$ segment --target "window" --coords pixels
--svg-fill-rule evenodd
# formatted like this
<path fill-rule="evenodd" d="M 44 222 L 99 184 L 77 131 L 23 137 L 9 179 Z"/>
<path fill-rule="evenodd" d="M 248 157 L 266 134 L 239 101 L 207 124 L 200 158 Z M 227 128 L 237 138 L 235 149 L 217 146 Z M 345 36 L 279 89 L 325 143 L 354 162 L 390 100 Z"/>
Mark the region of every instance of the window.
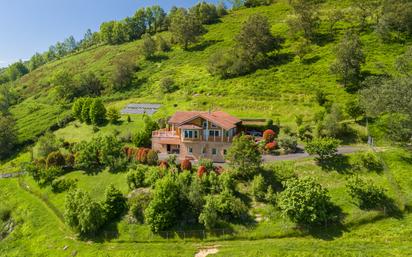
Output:
<path fill-rule="evenodd" d="M 191 154 L 193 153 L 193 148 L 192 147 L 188 147 L 188 153 Z"/>
<path fill-rule="evenodd" d="M 211 126 L 211 128 L 217 128 L 217 126 L 216 125 L 212 123 Z"/>
<path fill-rule="evenodd" d="M 207 128 L 208 126 L 208 122 L 207 121 L 203 121 L 203 128 Z"/>
<path fill-rule="evenodd" d="M 226 156 L 227 154 L 227 149 L 223 149 L 223 155 Z"/>
<path fill-rule="evenodd" d="M 199 136 L 199 132 L 196 130 L 184 130 L 184 137 L 187 138 L 198 138 Z"/>
<path fill-rule="evenodd" d="M 219 137 L 220 135 L 220 131 L 218 130 L 210 130 L 209 132 L 209 136 L 211 136 L 214 137 L 212 136 Z"/>
<path fill-rule="evenodd" d="M 212 155 L 217 155 L 217 150 L 218 149 L 214 148 L 212 150 Z"/>
<path fill-rule="evenodd" d="M 194 131 L 194 138 L 198 138 L 198 131 Z"/>

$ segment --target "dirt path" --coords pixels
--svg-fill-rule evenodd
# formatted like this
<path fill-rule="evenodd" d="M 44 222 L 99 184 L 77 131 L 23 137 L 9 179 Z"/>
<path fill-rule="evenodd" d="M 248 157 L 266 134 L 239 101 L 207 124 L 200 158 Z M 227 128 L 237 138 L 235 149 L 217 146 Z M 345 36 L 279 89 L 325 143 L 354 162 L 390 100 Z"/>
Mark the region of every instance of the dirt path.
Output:
<path fill-rule="evenodd" d="M 195 255 L 195 257 L 205 257 L 209 255 L 218 253 L 218 251 L 217 246 L 210 246 L 210 247 L 199 249 L 199 250 Z"/>

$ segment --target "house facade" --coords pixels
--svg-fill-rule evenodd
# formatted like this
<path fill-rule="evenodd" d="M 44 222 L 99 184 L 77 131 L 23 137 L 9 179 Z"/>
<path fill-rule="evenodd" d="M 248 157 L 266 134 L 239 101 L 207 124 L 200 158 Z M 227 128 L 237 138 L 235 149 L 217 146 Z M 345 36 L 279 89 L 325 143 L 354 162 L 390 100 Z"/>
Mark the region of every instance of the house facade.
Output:
<path fill-rule="evenodd" d="M 240 132 L 241 120 L 221 111 L 214 112 L 177 112 L 169 119 L 167 128 L 152 132 L 152 149 L 161 153 L 176 154 L 182 159 L 198 160 L 201 158 L 211 159 L 215 162 L 224 162 L 228 149 L 231 145 L 234 136 Z"/>

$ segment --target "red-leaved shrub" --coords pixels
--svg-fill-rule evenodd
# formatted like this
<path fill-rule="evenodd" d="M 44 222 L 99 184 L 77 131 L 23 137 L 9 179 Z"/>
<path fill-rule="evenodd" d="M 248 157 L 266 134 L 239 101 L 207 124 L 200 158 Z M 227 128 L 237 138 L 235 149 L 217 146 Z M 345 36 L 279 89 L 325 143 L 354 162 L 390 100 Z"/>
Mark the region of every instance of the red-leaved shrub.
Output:
<path fill-rule="evenodd" d="M 207 172 L 207 170 L 205 166 L 199 166 L 197 173 L 198 177 L 200 177 L 200 179 L 203 175 L 203 174 Z"/>
<path fill-rule="evenodd" d="M 191 161 L 187 159 L 186 159 L 182 161 L 181 164 L 181 168 L 182 170 L 186 170 L 191 171 L 192 167 Z"/>
<path fill-rule="evenodd" d="M 275 141 L 271 142 L 270 142 L 265 145 L 265 149 L 271 151 L 276 149 L 277 147 L 277 142 Z"/>
<path fill-rule="evenodd" d="M 276 134 L 273 130 L 269 129 L 267 130 L 265 130 L 263 134 L 263 138 L 267 143 L 272 142 L 275 138 Z"/>

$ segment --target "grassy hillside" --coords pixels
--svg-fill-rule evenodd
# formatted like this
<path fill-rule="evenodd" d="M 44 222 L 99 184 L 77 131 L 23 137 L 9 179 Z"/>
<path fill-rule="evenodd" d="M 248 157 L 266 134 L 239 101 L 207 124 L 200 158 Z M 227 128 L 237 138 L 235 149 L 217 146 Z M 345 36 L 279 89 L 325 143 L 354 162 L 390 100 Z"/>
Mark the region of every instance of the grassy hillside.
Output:
<path fill-rule="evenodd" d="M 124 220 L 107 229 L 117 231 L 118 238 L 106 238 L 93 243 L 73 240 L 74 235 L 58 217 L 39 197 L 46 199 L 57 208 L 59 212 L 63 212 L 65 193 L 55 195 L 47 188 L 39 188 L 28 176 L 24 180 L 35 194 L 31 194 L 21 188 L 17 179 L 0 181 L 0 193 L 7 199 L 2 203 L 6 206 L 13 206 L 12 218 L 18 222 L 15 231 L 7 238 L 0 242 L 0 254 L 8 256 L 37 255 L 58 256 L 76 251 L 81 256 L 134 256 L 137 252 L 139 256 L 193 256 L 198 248 L 213 245 L 219 249 L 218 256 L 236 256 L 242 254 L 248 256 L 283 256 L 288 255 L 315 256 L 383 256 L 389 254 L 393 256 L 405 256 L 411 254 L 411 246 L 408 240 L 412 232 L 411 227 L 412 215 L 406 211 L 402 216 L 390 216 L 378 211 L 363 211 L 353 204 L 345 189 L 345 180 L 352 173 L 350 169 L 339 168 L 327 171 L 320 169 L 311 158 L 277 165 L 291 166 L 298 176 L 312 176 L 329 190 L 333 201 L 341 207 L 345 216 L 341 226 L 335 226 L 307 231 L 296 228 L 291 222 L 284 218 L 271 206 L 260 203 L 251 209 L 252 215 L 260 214 L 261 221 L 249 226 L 232 224 L 232 229 L 237 233 L 232 237 L 210 238 L 204 241 L 194 238 L 181 239 L 177 237 L 168 240 L 151 234 L 147 225 L 129 224 Z M 65 176 L 79 179 L 79 187 L 90 192 L 93 198 L 100 200 L 108 183 L 112 183 L 126 194 L 127 190 L 125 173 L 115 174 L 104 172 L 91 176 L 78 171 Z M 409 172 L 412 168 L 410 160 L 411 154 L 403 150 L 395 149 L 388 149 L 380 154 L 390 168 L 390 171 L 403 192 L 411 192 L 410 185 L 399 180 L 404 174 L 405 170 Z M 369 171 L 358 173 L 362 177 L 371 179 L 377 184 L 387 188 L 388 194 L 397 201 L 400 196 L 396 194 L 385 173 Z M 356 155 L 352 155 L 347 159 L 350 163 Z M 412 204 L 411 199 L 407 198 L 407 205 Z M 62 250 L 67 245 L 69 250 Z"/>
<path fill-rule="evenodd" d="M 311 118 L 315 112 L 322 108 L 314 100 L 315 94 L 314 89 L 322 89 L 328 94 L 327 98 L 342 104 L 351 97 L 336 80 L 335 76 L 330 73 L 329 68 L 334 59 L 334 48 L 348 24 L 343 22 L 337 24 L 337 34 L 335 38 L 318 40 L 311 53 L 301 62 L 293 53 L 294 41 L 289 34 L 285 21 L 291 13 L 291 9 L 286 0 L 279 0 L 273 6 L 244 9 L 231 12 L 217 24 L 207 26 L 208 31 L 200 42 L 186 51 L 175 46 L 171 52 L 165 53 L 155 61 L 145 61 L 139 54 L 140 41 L 113 46 L 105 45 L 66 57 L 43 66 L 20 79 L 17 83 L 16 90 L 24 97 L 24 101 L 12 107 L 11 112 L 16 118 L 20 141 L 30 140 L 67 115 L 70 106 L 61 104 L 55 97 L 55 92 L 50 85 L 50 79 L 54 73 L 64 70 L 75 75 L 92 71 L 96 73 L 107 87 L 116 62 L 123 59 L 130 59 L 140 67 L 135 75 L 137 79 L 126 91 L 106 93 L 104 99 L 119 108 L 130 102 L 155 102 L 165 104 L 158 116 L 166 116 L 177 110 L 221 109 L 243 118 L 251 117 L 279 119 L 282 123 L 292 123 L 296 114 L 303 114 L 306 120 Z M 283 49 L 279 52 L 276 64 L 248 75 L 236 78 L 223 80 L 210 75 L 207 70 L 207 59 L 216 51 L 234 46 L 234 36 L 239 32 L 243 22 L 251 15 L 257 13 L 267 16 L 272 26 L 272 33 L 285 38 Z M 404 51 L 404 46 L 396 43 L 383 44 L 372 30 L 361 34 L 366 60 L 363 71 L 372 74 L 394 73 L 393 66 L 395 58 Z M 178 83 L 179 91 L 165 95 L 158 90 L 160 80 L 165 77 L 171 77 Z M 326 1 L 321 9 L 323 15 L 337 6 L 335 1 Z M 324 35 L 328 31 L 327 24 L 322 24 L 321 31 Z M 339 5 L 345 7 L 348 3 L 339 1 Z M 164 32 L 166 38 L 169 32 Z"/>

